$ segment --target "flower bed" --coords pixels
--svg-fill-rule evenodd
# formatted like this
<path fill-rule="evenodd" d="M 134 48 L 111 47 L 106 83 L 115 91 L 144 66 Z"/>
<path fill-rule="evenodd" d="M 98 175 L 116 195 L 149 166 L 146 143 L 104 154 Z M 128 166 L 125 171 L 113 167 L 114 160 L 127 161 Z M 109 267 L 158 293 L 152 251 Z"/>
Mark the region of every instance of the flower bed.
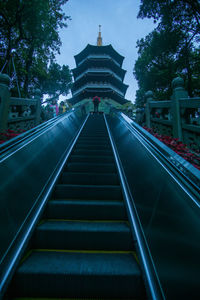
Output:
<path fill-rule="evenodd" d="M 2 144 L 15 137 L 18 136 L 24 132 L 25 132 L 25 130 L 21 130 L 17 132 L 15 132 L 12 130 L 9 129 L 4 132 L 0 133 L 0 144 Z"/>
<path fill-rule="evenodd" d="M 186 160 L 190 163 L 195 167 L 200 170 L 200 155 L 199 151 L 193 152 L 195 151 L 191 150 L 184 144 L 176 138 L 174 138 L 170 136 L 162 135 L 155 132 L 152 128 L 148 128 L 144 126 L 143 128 L 170 148 L 175 152 Z"/>

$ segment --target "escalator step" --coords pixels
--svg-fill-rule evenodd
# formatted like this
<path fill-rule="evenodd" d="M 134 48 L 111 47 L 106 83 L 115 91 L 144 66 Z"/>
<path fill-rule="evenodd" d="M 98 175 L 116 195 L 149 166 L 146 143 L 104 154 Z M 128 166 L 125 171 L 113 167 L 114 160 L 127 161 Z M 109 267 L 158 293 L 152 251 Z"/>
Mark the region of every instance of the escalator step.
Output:
<path fill-rule="evenodd" d="M 65 168 L 66 171 L 73 172 L 81 172 L 88 173 L 86 172 L 101 173 L 115 173 L 116 171 L 116 167 L 114 163 L 106 163 L 108 164 L 100 163 L 101 164 L 95 163 L 68 163 Z"/>
<path fill-rule="evenodd" d="M 80 252 L 60 251 L 47 251 L 33 251 L 20 266 L 15 274 L 11 289 L 12 293 L 17 297 L 45 297 L 56 298 L 60 297 L 85 298 L 117 298 L 124 299 L 128 298 L 135 299 L 143 299 L 143 286 L 141 273 L 133 254 L 129 253 L 103 253 L 99 252 L 95 253 Z"/>
<path fill-rule="evenodd" d="M 119 181 L 118 177 L 116 173 L 104 174 L 106 173 L 83 173 L 75 172 L 77 173 L 71 172 L 63 172 L 60 178 L 60 183 L 65 184 L 82 184 L 93 185 L 119 185 Z"/>
<path fill-rule="evenodd" d="M 127 222 L 117 221 L 83 221 L 61 220 L 47 220 L 38 226 L 33 236 L 32 243 L 32 247 L 38 249 L 59 249 L 94 250 L 124 251 L 133 250 L 133 243 L 129 226 Z"/>
<path fill-rule="evenodd" d="M 104 141 L 110 143 L 110 141 L 107 135 L 102 137 L 96 137 L 84 136 L 80 135 L 79 137 L 79 141 Z"/>
<path fill-rule="evenodd" d="M 99 139 L 95 138 L 96 139 L 92 138 L 83 138 L 79 137 L 78 141 L 76 142 L 83 143 L 98 145 L 106 144 L 110 145 L 110 142 L 108 138 L 97 138 Z"/>
<path fill-rule="evenodd" d="M 89 162 L 89 163 L 93 162 L 96 163 L 94 162 L 103 163 L 112 163 L 114 162 L 114 158 L 111 156 L 97 156 L 83 155 L 85 156 L 81 155 L 71 155 L 68 161 L 71 162 Z"/>
<path fill-rule="evenodd" d="M 113 156 L 112 150 L 88 150 L 90 149 L 85 150 L 81 149 L 83 150 L 76 149 L 78 150 L 74 150 L 72 153 L 72 154 L 81 155 L 100 156 L 98 155 L 109 156 Z"/>
<path fill-rule="evenodd" d="M 101 145 L 88 144 L 84 143 L 77 143 L 74 148 L 74 149 L 79 150 L 77 149 L 88 150 L 108 150 L 110 149 L 110 145 L 105 145 L 107 144 Z"/>
<path fill-rule="evenodd" d="M 82 138 L 97 139 L 108 139 L 108 134 L 104 132 L 95 133 L 95 131 L 91 132 L 88 132 L 88 133 L 84 131 L 80 136 Z"/>
<path fill-rule="evenodd" d="M 65 219 L 74 219 L 79 220 L 83 219 L 90 220 L 123 220 L 127 219 L 126 212 L 123 201 L 96 200 L 52 200 L 48 202 L 47 207 L 45 214 L 45 218 L 58 219 L 58 218 Z"/>
<path fill-rule="evenodd" d="M 88 199 L 97 200 L 101 200 L 105 199 L 114 200 L 122 200 L 122 195 L 121 188 L 120 186 L 96 185 L 75 185 L 57 184 L 55 188 L 54 197 L 54 198 L 63 199 L 83 199 L 90 200 Z"/>

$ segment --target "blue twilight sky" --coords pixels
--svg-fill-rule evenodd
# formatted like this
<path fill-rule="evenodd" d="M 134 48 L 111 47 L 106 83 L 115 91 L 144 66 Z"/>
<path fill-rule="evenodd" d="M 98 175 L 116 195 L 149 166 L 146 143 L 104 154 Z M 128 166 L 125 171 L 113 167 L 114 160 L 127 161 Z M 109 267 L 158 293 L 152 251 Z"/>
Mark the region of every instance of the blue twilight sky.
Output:
<path fill-rule="evenodd" d="M 137 83 L 132 73 L 135 61 L 137 57 L 136 41 L 151 32 L 155 26 L 152 20 L 146 19 L 142 20 L 136 18 L 139 10 L 140 0 L 69 0 L 63 9 L 67 15 L 71 16 L 72 20 L 68 22 L 68 27 L 60 31 L 61 40 L 62 40 L 61 54 L 57 56 L 57 62 L 62 65 L 63 64 L 69 65 L 71 69 L 75 67 L 75 63 L 74 56 L 83 50 L 88 43 L 96 46 L 99 25 L 101 25 L 102 30 L 103 45 L 112 44 L 115 50 L 125 57 L 123 64 L 123 68 L 127 71 L 124 81 L 124 83 L 129 85 L 125 98 L 134 102 L 135 100 L 135 93 L 137 89 Z"/>

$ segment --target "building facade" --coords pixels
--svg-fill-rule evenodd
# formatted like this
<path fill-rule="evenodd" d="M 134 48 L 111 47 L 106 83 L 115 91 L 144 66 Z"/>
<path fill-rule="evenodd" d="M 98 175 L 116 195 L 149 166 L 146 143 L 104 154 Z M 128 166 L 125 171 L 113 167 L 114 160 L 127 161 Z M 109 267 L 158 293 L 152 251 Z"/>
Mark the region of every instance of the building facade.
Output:
<path fill-rule="evenodd" d="M 93 111 L 93 98 L 96 96 L 100 98 L 99 111 L 108 112 L 111 105 L 117 108 L 121 108 L 121 106 L 127 102 L 125 95 L 128 85 L 124 84 L 123 82 L 126 71 L 122 69 L 122 65 L 124 58 L 110 45 L 103 46 L 102 43 L 101 32 L 99 29 L 99 34 L 97 40 L 97 46 L 88 44 L 79 54 L 75 55 L 76 68 L 72 69 L 74 80 L 72 88 L 72 98 L 68 101 L 74 106 L 83 105 L 84 103 L 87 112 Z"/>

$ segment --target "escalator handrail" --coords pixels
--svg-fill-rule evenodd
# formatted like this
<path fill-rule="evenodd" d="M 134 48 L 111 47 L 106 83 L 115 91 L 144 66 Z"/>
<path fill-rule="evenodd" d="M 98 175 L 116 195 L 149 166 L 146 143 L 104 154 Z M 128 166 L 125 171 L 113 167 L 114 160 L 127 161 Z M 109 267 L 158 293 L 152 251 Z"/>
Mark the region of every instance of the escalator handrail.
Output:
<path fill-rule="evenodd" d="M 169 172 L 169 170 L 173 173 L 173 177 L 176 177 L 176 181 L 178 181 L 179 185 L 188 193 L 190 193 L 190 196 L 193 201 L 200 207 L 200 203 L 197 202 L 196 198 L 199 199 L 199 186 L 193 181 L 172 162 L 159 148 L 158 145 L 156 145 L 149 139 L 145 136 L 144 135 L 142 131 L 139 131 L 139 129 L 135 127 L 133 122 L 131 119 L 131 125 L 127 120 L 127 115 L 125 120 L 122 113 L 122 118 L 119 114 L 119 116 L 123 121 L 129 129 L 137 138 L 137 139 L 141 141 L 143 145 L 145 145 L 148 150 L 152 152 L 156 153 L 156 157 L 154 154 L 155 159 L 156 159 L 161 163 L 165 165 L 165 169 Z M 197 175 L 198 170 L 196 171 L 195 169 L 196 173 L 195 175 L 196 179 L 200 179 L 200 176 Z M 178 154 L 174 153 L 174 156 L 178 156 Z M 169 149 L 170 153 L 173 150 Z M 161 142 L 160 141 L 156 141 L 157 143 Z"/>
<path fill-rule="evenodd" d="M 6 157 L 12 155 L 12 151 L 13 152 L 17 151 L 17 149 L 21 148 L 23 145 L 36 138 L 44 132 L 50 128 L 66 118 L 70 117 L 76 110 L 74 110 L 61 115 L 56 117 L 35 127 L 16 137 L 3 144 L 1 144 L 0 149 L 0 161 L 1 163 L 3 159 L 4 161 Z"/>
<path fill-rule="evenodd" d="M 134 201 L 130 192 L 126 178 L 123 169 L 122 164 L 119 157 L 116 146 L 105 115 L 104 116 L 105 121 L 113 151 L 115 160 L 117 167 L 120 179 L 125 202 L 128 211 L 130 224 L 132 232 L 134 232 L 135 236 L 136 236 L 140 259 L 144 273 L 144 277 L 146 285 L 148 295 L 151 300 L 164 300 L 165 298 L 163 290 L 159 279 L 156 270 L 144 233 L 142 227 L 137 211 Z"/>
<path fill-rule="evenodd" d="M 0 280 L 0 299 L 2 299 L 5 293 L 6 289 L 13 274 L 21 258 L 21 256 L 25 249 L 27 245 L 27 240 L 29 240 L 32 233 L 37 224 L 46 204 L 50 197 L 54 187 L 64 167 L 83 128 L 89 116 L 87 115 L 75 137 L 72 143 L 60 159 L 54 170 L 51 175 L 48 181 L 41 192 L 31 210 L 27 216 L 26 219 L 22 225 L 22 227 L 25 226 L 25 229 L 20 231 L 19 229 L 18 236 L 19 237 L 14 240 L 18 239 L 17 244 L 14 248 L 13 252 L 11 253 L 11 257 L 7 258 L 8 262 L 5 267 L 0 270 L 2 274 Z"/>

